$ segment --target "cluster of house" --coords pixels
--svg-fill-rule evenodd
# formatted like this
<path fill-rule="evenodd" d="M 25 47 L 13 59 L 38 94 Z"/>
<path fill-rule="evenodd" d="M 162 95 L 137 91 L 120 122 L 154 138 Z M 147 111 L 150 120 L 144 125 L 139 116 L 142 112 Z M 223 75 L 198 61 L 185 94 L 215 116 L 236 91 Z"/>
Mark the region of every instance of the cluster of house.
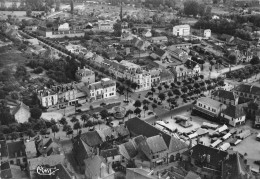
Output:
<path fill-rule="evenodd" d="M 161 130 L 150 124 L 135 117 L 130 119 L 123 125 L 97 130 L 87 132 L 79 135 L 73 139 L 73 153 L 78 165 L 87 178 L 96 179 L 103 179 L 112 177 L 114 173 L 113 167 L 119 166 L 126 169 L 126 179 L 140 178 L 145 179 L 155 179 L 179 178 L 183 179 L 220 178 L 226 179 L 231 178 L 243 178 L 252 177 L 251 170 L 244 159 L 243 155 L 233 151 L 221 151 L 217 149 L 199 144 L 193 146 L 191 142 L 185 142 L 174 133 L 169 133 Z M 183 162 L 183 166 L 175 165 L 179 162 Z"/>
<path fill-rule="evenodd" d="M 50 138 L 42 138 L 40 135 L 37 140 L 15 141 L 8 142 L 3 140 L 0 141 L 1 166 L 0 175 L 1 178 L 28 178 L 32 179 L 41 177 L 42 173 L 41 174 L 42 168 L 46 169 L 50 169 L 50 167 L 55 170 L 54 176 L 58 179 L 74 179 L 75 177 L 71 170 L 69 170 L 70 164 L 66 161 L 64 153 L 61 146 L 52 139 Z"/>
<path fill-rule="evenodd" d="M 247 118 L 255 121 L 254 125 L 257 127 L 260 127 L 260 108 L 259 104 L 260 100 L 260 87 L 252 85 L 246 84 L 241 84 L 237 86 L 231 91 L 228 91 L 221 89 L 212 92 L 211 97 L 199 98 L 196 103 L 193 109 L 193 112 L 200 114 L 208 119 L 211 119 L 215 121 L 222 121 L 229 124 L 229 125 L 234 126 L 240 125 L 245 123 Z"/>
<path fill-rule="evenodd" d="M 95 73 L 87 68 L 83 67 L 83 69 L 78 68 L 75 75 L 78 82 L 75 82 L 53 86 L 49 88 L 38 89 L 37 92 L 39 100 L 40 100 L 41 106 L 47 108 L 55 106 L 59 108 L 64 108 L 71 105 L 77 105 L 79 100 L 82 99 L 86 100 L 87 97 L 90 100 L 94 100 L 111 98 L 116 96 L 116 82 L 108 78 L 104 78 L 97 82 L 95 82 Z"/>

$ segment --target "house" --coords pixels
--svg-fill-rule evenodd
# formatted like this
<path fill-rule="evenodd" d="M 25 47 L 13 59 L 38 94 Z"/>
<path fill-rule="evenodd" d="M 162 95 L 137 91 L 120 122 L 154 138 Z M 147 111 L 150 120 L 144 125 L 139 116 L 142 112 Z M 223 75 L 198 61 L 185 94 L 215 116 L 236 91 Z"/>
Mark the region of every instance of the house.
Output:
<path fill-rule="evenodd" d="M 57 174 L 56 172 L 57 179 L 75 179 L 75 175 L 71 172 L 62 164 L 59 164 L 55 166 L 54 168 L 56 167 L 58 170 Z"/>
<path fill-rule="evenodd" d="M 234 36 L 232 36 L 227 34 L 223 34 L 220 36 L 220 40 L 222 40 L 226 42 L 226 43 L 230 43 L 234 40 Z"/>
<path fill-rule="evenodd" d="M 154 59 L 154 60 L 158 60 L 163 62 L 163 63 L 171 58 L 171 57 L 167 51 L 161 49 L 157 49 L 152 53 L 151 53 L 150 57 Z"/>
<path fill-rule="evenodd" d="M 230 153 L 227 158 L 223 161 L 223 165 L 221 175 L 222 175 L 221 178 L 225 179 L 229 179 L 233 178 L 240 179 L 254 178 L 249 165 L 247 164 L 243 155 L 239 153 L 234 151 L 235 152 Z"/>
<path fill-rule="evenodd" d="M 238 105 L 239 97 L 234 91 L 228 91 L 221 89 L 219 89 L 215 91 L 211 94 L 211 98 L 218 101 L 228 105 Z"/>
<path fill-rule="evenodd" d="M 204 32 L 204 37 L 206 38 L 210 38 L 211 36 L 211 30 L 209 29 L 205 29 Z"/>
<path fill-rule="evenodd" d="M 140 50 L 143 50 L 144 51 L 151 45 L 150 42 L 146 41 L 136 37 L 134 37 L 132 41 L 133 46 Z"/>
<path fill-rule="evenodd" d="M 177 44 L 171 45 L 172 48 L 180 48 L 178 49 L 187 48 L 191 48 L 192 46 L 192 44 L 190 43 L 181 43 Z"/>
<path fill-rule="evenodd" d="M 13 178 L 10 164 L 8 161 L 6 162 L 1 163 L 0 168 L 0 178 L 4 178 L 5 179 L 9 178 Z"/>
<path fill-rule="evenodd" d="M 101 99 L 105 99 L 113 97 L 117 96 L 116 95 L 116 85 L 115 81 L 112 80 L 108 78 L 102 78 L 101 81 L 93 83 L 89 85 L 90 97 L 91 98 L 95 100 Z"/>
<path fill-rule="evenodd" d="M 131 139 L 127 142 L 119 145 L 118 148 L 120 154 L 122 158 L 122 164 L 124 164 L 133 159 L 138 153 L 138 146 L 137 148 L 135 141 L 134 143 L 134 139 L 135 138 Z"/>
<path fill-rule="evenodd" d="M 101 150 L 99 156 L 102 156 L 105 160 L 107 164 L 112 164 L 116 162 L 121 162 L 122 158 L 117 147 L 115 148 L 103 150 Z"/>
<path fill-rule="evenodd" d="M 98 22 L 98 30 L 103 31 L 107 31 L 112 32 L 113 30 L 113 28 L 114 22 L 110 21 L 102 21 Z"/>
<path fill-rule="evenodd" d="M 86 179 L 110 179 L 114 178 L 114 173 L 115 173 L 112 168 L 112 164 L 108 164 L 106 163 L 104 158 L 96 155 L 96 156 L 89 158 L 84 160 L 85 164 L 85 175 Z"/>
<path fill-rule="evenodd" d="M 80 69 L 78 66 L 78 69 L 75 74 L 76 80 L 81 81 L 79 82 L 86 84 L 84 85 L 88 85 L 95 82 L 95 74 L 92 70 L 88 69 L 84 66 L 83 69 Z"/>
<path fill-rule="evenodd" d="M 260 109 L 256 111 L 255 114 L 255 119 L 254 126 L 258 128 L 260 127 Z"/>
<path fill-rule="evenodd" d="M 36 25 L 32 25 L 30 26 L 25 26 L 24 30 L 29 31 L 36 31 L 38 27 Z"/>
<path fill-rule="evenodd" d="M 163 68 L 160 74 L 160 84 L 170 84 L 175 81 L 175 77 L 174 72 L 173 74 L 170 70 L 166 69 Z"/>
<path fill-rule="evenodd" d="M 181 49 L 174 46 L 169 46 L 167 49 L 167 50 L 171 56 L 177 59 L 180 59 L 182 61 L 187 59 L 188 57 L 188 53 L 185 51 L 184 51 Z"/>
<path fill-rule="evenodd" d="M 160 76 L 161 70 L 159 69 L 152 69 L 151 71 L 150 69 L 151 80 L 151 84 L 155 85 L 160 83 Z"/>
<path fill-rule="evenodd" d="M 37 151 L 37 153 L 38 155 L 47 156 L 59 154 L 60 154 L 64 153 L 61 150 L 61 149 L 60 145 L 51 138 L 42 138 L 36 141 L 35 142 L 36 147 Z"/>
<path fill-rule="evenodd" d="M 75 137 L 74 141 L 73 142 L 73 152 L 75 159 L 81 170 L 84 170 L 85 168 L 85 164 L 84 160 L 98 153 L 99 149 L 99 146 L 103 143 L 102 139 L 97 131 L 91 131 L 84 133 Z"/>
<path fill-rule="evenodd" d="M 121 23 L 122 30 L 123 29 L 129 28 L 128 27 L 128 22 L 125 21 Z"/>
<path fill-rule="evenodd" d="M 57 154 L 59 155 L 43 156 L 41 157 L 28 159 L 27 171 L 29 172 L 30 179 L 33 179 L 37 173 L 36 172 L 37 167 L 46 165 L 51 166 L 55 166 L 60 164 L 64 165 L 65 163 L 65 155 L 61 155 Z"/>
<path fill-rule="evenodd" d="M 193 76 L 193 71 L 183 64 L 179 64 L 181 65 L 178 65 L 172 68 L 171 70 L 174 75 L 175 79 L 175 81 L 181 81 L 189 77 Z"/>
<path fill-rule="evenodd" d="M 193 112 L 197 112 L 203 115 L 204 116 L 206 116 L 211 119 L 216 119 L 225 108 L 226 110 L 226 105 L 220 102 L 207 97 L 202 97 L 204 98 L 199 98 L 196 103 L 193 107 Z"/>
<path fill-rule="evenodd" d="M 132 118 L 127 121 L 126 122 L 126 126 L 130 132 L 130 136 L 134 137 L 135 136 L 139 136 L 138 138 L 135 139 L 135 143 L 140 143 L 138 141 L 138 140 L 143 141 L 142 136 L 141 138 L 140 135 L 147 138 L 153 137 L 155 137 L 148 140 L 152 143 L 146 145 L 145 142 L 141 142 L 140 144 L 144 147 L 146 147 L 143 145 L 145 145 L 152 148 L 152 145 L 157 143 L 164 143 L 161 141 L 160 142 L 157 140 L 162 140 L 163 139 L 166 145 L 167 149 L 164 154 L 163 153 L 163 157 L 165 153 L 167 154 L 167 157 L 164 157 L 166 159 L 162 161 L 164 162 L 171 162 L 175 160 L 179 160 L 180 154 L 182 152 L 187 149 L 188 145 L 182 141 L 162 131 L 142 120 L 136 117 Z M 158 146 L 158 148 L 154 149 L 153 153 L 154 152 L 158 149 L 158 153 L 162 146 Z M 156 164 L 154 163 L 150 163 L 150 166 L 156 166 Z M 146 148 L 142 148 L 141 147 L 141 151 L 147 150 Z M 142 165 L 142 161 L 138 160 L 141 165 Z M 146 155 L 150 154 L 149 153 L 146 152 Z M 164 151 L 164 146 L 162 151 Z M 154 140 L 156 141 L 154 144 Z"/>
<path fill-rule="evenodd" d="M 30 110 L 29 106 L 25 105 L 23 102 L 19 102 L 21 103 L 19 104 L 14 108 L 11 111 L 11 113 L 14 117 L 17 122 L 20 123 L 28 122 L 28 120 L 31 116 Z"/>
<path fill-rule="evenodd" d="M 174 26 L 173 29 L 173 35 L 178 36 L 189 36 L 190 34 L 190 25 L 176 25 L 178 26 Z"/>
<path fill-rule="evenodd" d="M 141 168 L 127 168 L 126 171 L 126 179 L 138 179 L 136 178 L 141 179 L 158 179 L 158 176 L 155 176 L 150 174 L 151 172 L 152 171 L 147 171 Z"/>
<path fill-rule="evenodd" d="M 160 44 L 168 42 L 168 38 L 165 36 L 159 36 L 157 37 L 152 37 L 151 39 L 151 43 L 158 44 Z"/>
<path fill-rule="evenodd" d="M 200 65 L 196 62 L 191 60 L 187 60 L 185 63 L 185 66 L 190 69 L 192 70 L 192 75 L 195 76 L 200 75 L 201 71 Z"/>
<path fill-rule="evenodd" d="M 152 37 L 151 29 L 146 29 L 142 32 L 142 36 L 147 38 Z"/>
<path fill-rule="evenodd" d="M 68 23 L 64 23 L 59 25 L 58 26 L 58 31 L 69 31 L 70 29 L 69 24 Z"/>
<path fill-rule="evenodd" d="M 235 87 L 234 87 L 233 91 L 238 95 L 241 97 L 247 98 L 250 99 L 258 99 L 259 101 L 260 97 L 260 87 L 255 85 L 245 84 L 241 84 L 239 85 Z"/>
<path fill-rule="evenodd" d="M 46 89 L 39 90 L 37 91 L 38 97 L 40 101 L 42 107 L 48 108 L 50 107 L 58 104 L 58 94 L 53 91 L 54 90 L 48 89 L 44 88 Z"/>
<path fill-rule="evenodd" d="M 8 151 L 7 149 L 8 153 L 8 159 L 11 165 L 18 165 L 26 163 L 27 159 L 26 160 L 25 146 L 23 141 L 17 141 L 15 142 L 7 143 L 7 146 L 6 144 Z"/>
<path fill-rule="evenodd" d="M 25 151 L 27 159 L 33 158 L 37 157 L 37 152 L 36 148 L 35 141 L 26 141 L 25 144 Z"/>
<path fill-rule="evenodd" d="M 227 158 L 228 154 L 227 152 L 223 151 L 200 144 L 198 144 L 193 147 L 182 153 L 183 161 L 188 165 L 190 165 L 195 167 L 199 170 L 193 171 L 197 173 L 198 173 L 206 178 L 221 178 L 222 167 L 223 163 L 222 162 Z"/>
<path fill-rule="evenodd" d="M 222 117 L 228 121 L 228 123 L 234 127 L 237 125 L 240 125 L 245 123 L 246 115 L 244 108 L 242 105 L 228 105 L 226 109 L 221 112 L 221 117 Z"/>

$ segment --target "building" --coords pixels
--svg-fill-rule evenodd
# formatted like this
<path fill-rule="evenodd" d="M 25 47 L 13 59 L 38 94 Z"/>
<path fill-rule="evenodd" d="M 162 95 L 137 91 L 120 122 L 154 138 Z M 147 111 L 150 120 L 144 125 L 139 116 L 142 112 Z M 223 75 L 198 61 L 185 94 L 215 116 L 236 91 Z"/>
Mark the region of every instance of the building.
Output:
<path fill-rule="evenodd" d="M 113 28 L 114 22 L 110 21 L 102 21 L 98 22 L 98 30 L 103 31 L 108 31 L 112 32 L 113 30 Z"/>
<path fill-rule="evenodd" d="M 238 105 L 234 106 L 235 105 L 228 105 L 226 109 L 221 112 L 221 117 L 222 117 L 228 121 L 228 125 L 229 124 L 234 127 L 237 125 L 240 125 L 245 123 L 246 115 L 244 108 L 242 105 Z"/>
<path fill-rule="evenodd" d="M 19 104 L 14 108 L 11 111 L 11 113 L 14 117 L 17 122 L 20 123 L 28 122 L 28 120 L 31 116 L 30 110 L 29 106 L 25 105 L 23 102 L 19 102 L 21 103 Z"/>
<path fill-rule="evenodd" d="M 60 24 L 58 27 L 58 31 L 66 31 L 70 30 L 69 24 L 67 23 L 62 23 L 64 24 Z"/>
<path fill-rule="evenodd" d="M 101 156 L 105 159 L 106 163 L 110 165 L 111 164 L 113 164 L 117 162 L 121 162 L 122 158 L 122 156 L 121 156 L 117 147 L 115 147 L 115 148 L 103 150 L 101 150 L 99 155 Z"/>
<path fill-rule="evenodd" d="M 8 159 L 11 165 L 18 165 L 18 166 L 22 164 L 25 164 L 27 160 L 25 150 L 25 146 L 23 141 L 14 141 L 16 142 L 6 143 L 8 154 Z"/>
<path fill-rule="evenodd" d="M 142 165 L 151 167 L 155 167 L 161 165 L 165 163 L 169 163 L 180 159 L 180 153 L 187 149 L 188 145 L 184 142 L 162 131 L 161 131 L 155 127 L 135 117 L 135 118 L 130 119 L 125 123 L 127 128 L 128 128 L 131 137 L 137 137 L 134 140 L 137 145 L 135 146 L 143 146 L 143 148 L 139 148 L 144 154 L 144 149 L 146 152 L 145 156 L 149 155 L 149 157 L 147 158 L 153 159 L 153 156 L 150 154 L 155 154 L 159 155 L 159 158 L 163 158 L 163 161 L 158 160 L 154 161 L 152 160 L 148 160 L 148 164 L 147 162 L 143 163 L 141 159 L 136 159 L 135 163 L 142 166 Z M 152 147 L 153 148 L 151 153 L 147 152 L 147 145 L 150 151 Z M 149 140 L 143 139 L 143 137 L 150 138 Z M 156 142 L 160 143 L 160 146 L 155 144 L 158 143 Z M 166 145 L 166 149 L 165 147 L 164 143 L 164 141 Z M 146 140 L 146 144 L 144 141 L 142 140 Z M 140 145 L 138 145 L 139 142 Z"/>
<path fill-rule="evenodd" d="M 178 36 L 189 36 L 190 34 L 190 26 L 188 25 L 176 25 L 178 26 L 174 26 L 173 29 L 173 35 Z"/>
<path fill-rule="evenodd" d="M 157 44 L 162 44 L 168 42 L 168 38 L 165 36 L 159 36 L 157 37 L 153 37 L 151 38 L 151 42 Z"/>
<path fill-rule="evenodd" d="M 260 128 L 260 110 L 257 110 L 255 113 L 255 119 L 254 126 L 258 128 Z"/>
<path fill-rule="evenodd" d="M 171 56 L 182 61 L 184 61 L 188 59 L 188 53 L 180 48 L 178 48 L 174 46 L 169 46 L 167 49 L 167 50 Z"/>
<path fill-rule="evenodd" d="M 95 99 L 93 100 L 106 99 L 117 96 L 116 95 L 116 85 L 115 81 L 112 80 L 108 78 L 102 78 L 101 81 L 90 84 L 89 87 L 90 98 Z"/>
<path fill-rule="evenodd" d="M 95 82 L 95 74 L 92 70 L 88 69 L 84 66 L 83 69 L 78 68 L 78 69 L 75 74 L 76 80 L 82 82 L 80 83 L 85 83 L 83 84 L 88 85 Z"/>
<path fill-rule="evenodd" d="M 114 173 L 115 173 L 112 168 L 112 164 L 107 164 L 104 158 L 96 155 L 96 156 L 89 158 L 85 160 L 84 159 L 85 165 L 85 175 L 86 179 L 110 179 L 114 178 Z"/>
<path fill-rule="evenodd" d="M 185 66 L 190 69 L 192 70 L 192 75 L 194 76 L 196 76 L 200 75 L 201 71 L 200 65 L 196 62 L 191 60 L 187 60 L 185 63 Z"/>
<path fill-rule="evenodd" d="M 193 108 L 193 111 L 198 112 L 206 116 L 214 119 L 214 118 L 216 119 L 225 108 L 226 110 L 226 105 L 220 102 L 207 97 L 202 97 L 204 98 L 199 98 Z"/>
<path fill-rule="evenodd" d="M 259 100 L 260 98 L 260 87 L 254 85 L 246 84 L 241 84 L 237 86 L 233 89 L 234 92 L 241 97 L 247 98 L 250 99 L 255 99 Z"/>
<path fill-rule="evenodd" d="M 40 101 L 42 107 L 48 108 L 50 107 L 58 104 L 58 94 L 56 93 L 50 89 L 44 88 L 46 89 L 40 90 L 37 91 L 38 95 L 38 97 Z"/>
<path fill-rule="evenodd" d="M 192 77 L 193 75 L 193 71 L 185 66 L 184 64 L 180 64 L 182 65 L 178 65 L 172 68 L 171 70 L 174 75 L 175 79 L 175 81 L 181 81 L 189 77 Z"/>
<path fill-rule="evenodd" d="M 211 36 L 211 30 L 209 29 L 205 29 L 204 32 L 204 37 L 206 38 L 210 38 Z"/>
<path fill-rule="evenodd" d="M 179 43 L 181 44 L 175 44 L 170 46 L 173 48 L 181 48 L 179 49 L 186 48 L 191 48 L 192 46 L 192 44 L 190 43 Z"/>
<path fill-rule="evenodd" d="M 215 91 L 211 94 L 211 98 L 218 101 L 223 103 L 227 105 L 234 105 L 234 106 L 238 105 L 239 97 L 236 93 L 232 91 L 228 91 L 221 89 Z"/>
<path fill-rule="evenodd" d="M 26 141 L 25 144 L 25 151 L 27 159 L 33 158 L 37 157 L 37 152 L 36 148 L 35 141 Z"/>
<path fill-rule="evenodd" d="M 155 60 L 158 60 L 163 62 L 164 63 L 170 60 L 171 58 L 170 54 L 166 51 L 161 49 L 156 49 L 153 53 L 149 54 L 151 55 L 149 56 Z"/>
<path fill-rule="evenodd" d="M 152 69 L 151 71 L 150 69 L 151 80 L 151 84 L 155 86 L 160 83 L 160 78 L 161 70 L 159 69 Z"/>
<path fill-rule="evenodd" d="M 142 36 L 148 38 L 152 37 L 151 29 L 146 29 L 142 32 Z"/>

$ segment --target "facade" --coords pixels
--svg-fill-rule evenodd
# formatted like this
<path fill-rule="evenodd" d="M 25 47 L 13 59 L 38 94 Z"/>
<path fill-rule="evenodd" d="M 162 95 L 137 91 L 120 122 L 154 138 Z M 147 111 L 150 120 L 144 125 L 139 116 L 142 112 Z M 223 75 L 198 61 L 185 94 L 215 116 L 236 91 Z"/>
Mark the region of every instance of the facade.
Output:
<path fill-rule="evenodd" d="M 11 114 L 14 115 L 15 120 L 19 123 L 21 123 L 28 122 L 28 118 L 29 119 L 31 115 L 30 112 L 30 108 L 27 106 L 22 102 L 21 103 L 17 105 L 13 110 L 12 108 Z"/>
<path fill-rule="evenodd" d="M 47 108 L 58 104 L 58 94 L 53 91 L 50 89 L 45 89 L 37 91 L 38 95 L 38 97 L 40 101 L 42 107 L 46 107 Z"/>
<path fill-rule="evenodd" d="M 180 48 L 178 48 L 174 46 L 169 46 L 167 49 L 167 50 L 171 56 L 175 58 L 180 60 L 184 60 L 188 58 L 188 53 Z"/>
<path fill-rule="evenodd" d="M 216 101 L 212 99 L 207 97 L 202 97 L 204 98 L 199 98 L 194 106 L 194 108 L 193 109 L 201 112 L 212 117 L 218 117 L 223 110 L 226 109 L 226 105 L 218 101 Z"/>
<path fill-rule="evenodd" d="M 78 70 L 76 72 L 75 76 L 77 80 L 85 84 L 87 84 L 87 85 L 95 82 L 95 74 L 92 70 L 88 69 L 84 66 L 83 69 L 78 68 Z"/>
<path fill-rule="evenodd" d="M 260 97 L 260 87 L 254 85 L 246 84 L 241 84 L 237 86 L 233 89 L 234 92 L 241 97 L 243 97 L 249 99 L 258 99 L 259 101 Z"/>
<path fill-rule="evenodd" d="M 168 38 L 165 36 L 160 36 L 158 37 L 153 37 L 151 38 L 151 42 L 156 44 L 160 44 L 168 42 Z"/>
<path fill-rule="evenodd" d="M 39 26 L 37 30 L 38 34 L 44 37 L 49 38 L 55 38 L 72 37 L 84 37 L 85 33 L 83 30 L 70 30 L 62 31 L 58 31 L 58 29 L 55 31 L 51 30 L 53 29 L 48 29 L 48 28 L 43 26 Z"/>
<path fill-rule="evenodd" d="M 179 43 L 181 44 L 176 44 L 170 46 L 172 47 L 177 48 L 181 48 L 179 49 L 184 48 L 191 48 L 192 46 L 192 44 L 190 43 Z"/>
<path fill-rule="evenodd" d="M 178 36 L 189 36 L 190 34 L 190 26 L 188 25 L 177 25 L 179 26 L 174 26 L 173 29 L 173 35 Z"/>
<path fill-rule="evenodd" d="M 223 90 L 224 89 L 220 89 L 218 90 L 213 92 L 211 96 L 211 98 L 218 101 L 223 103 L 227 105 L 238 105 L 239 97 L 235 92 Z"/>
<path fill-rule="evenodd" d="M 211 36 L 211 30 L 210 29 L 206 29 L 205 31 L 204 29 L 204 37 L 206 38 L 210 38 Z"/>
<path fill-rule="evenodd" d="M 242 105 L 237 105 L 235 106 L 231 105 L 226 108 L 222 113 L 221 111 L 221 117 L 222 117 L 227 120 L 230 125 L 234 127 L 237 125 L 240 125 L 245 123 L 246 115 L 246 114 Z"/>
<path fill-rule="evenodd" d="M 116 95 L 116 85 L 115 81 L 112 80 L 108 78 L 102 78 L 101 81 L 93 83 L 89 85 L 90 97 L 91 98 L 95 100 L 104 99 L 106 99 L 117 96 Z"/>
<path fill-rule="evenodd" d="M 152 69 L 151 71 L 150 69 L 151 79 L 151 83 L 152 85 L 156 85 L 160 83 L 160 78 L 161 70 L 159 69 Z"/>
<path fill-rule="evenodd" d="M 185 66 L 184 64 L 180 65 L 179 65 L 172 68 L 172 73 L 173 73 L 175 77 L 175 81 L 180 81 L 192 76 L 193 76 L 193 71 Z"/>
<path fill-rule="evenodd" d="M 114 23 L 110 21 L 101 21 L 103 22 L 99 22 L 98 25 L 98 30 L 103 31 L 113 31 L 113 27 Z"/>

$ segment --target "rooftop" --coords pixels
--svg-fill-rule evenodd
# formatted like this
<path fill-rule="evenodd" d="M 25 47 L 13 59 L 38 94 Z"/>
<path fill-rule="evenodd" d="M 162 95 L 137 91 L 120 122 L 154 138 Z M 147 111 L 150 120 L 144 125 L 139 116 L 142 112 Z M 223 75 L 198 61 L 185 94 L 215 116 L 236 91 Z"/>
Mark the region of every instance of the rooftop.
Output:
<path fill-rule="evenodd" d="M 81 134 L 80 139 L 81 137 L 81 140 L 85 142 L 88 146 L 93 147 L 103 143 L 103 142 L 100 136 L 97 131 L 88 131 L 88 132 Z"/>
<path fill-rule="evenodd" d="M 221 89 L 218 90 L 212 93 L 212 96 L 216 96 L 217 97 L 231 100 L 235 100 L 238 96 L 233 92 L 232 91 L 228 91 Z"/>
<path fill-rule="evenodd" d="M 256 95 L 260 95 L 260 87 L 252 85 L 246 84 L 241 84 L 234 88 L 235 92 L 236 91 L 247 93 L 250 93 Z"/>
<path fill-rule="evenodd" d="M 224 105 L 224 104 L 220 102 L 207 97 L 202 97 L 204 98 L 199 98 L 197 101 L 197 102 L 201 102 L 210 106 L 215 107 L 213 108 L 218 108 L 223 105 Z"/>
<path fill-rule="evenodd" d="M 246 114 L 242 105 L 238 105 L 234 106 L 233 105 L 229 105 L 222 113 L 235 119 L 246 115 Z"/>

